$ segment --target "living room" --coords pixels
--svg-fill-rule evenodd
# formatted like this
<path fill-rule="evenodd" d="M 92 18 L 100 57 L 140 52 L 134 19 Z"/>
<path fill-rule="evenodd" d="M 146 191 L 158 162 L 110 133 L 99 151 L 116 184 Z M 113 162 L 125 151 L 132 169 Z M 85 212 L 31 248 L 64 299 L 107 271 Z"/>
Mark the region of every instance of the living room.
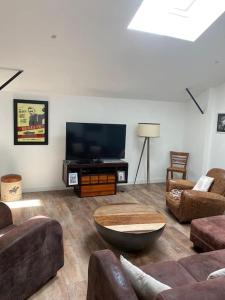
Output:
<path fill-rule="evenodd" d="M 94 251 L 109 249 L 119 258 L 121 254 L 137 266 L 180 259 L 193 255 L 199 255 L 200 251 L 194 248 L 190 239 L 191 221 L 181 223 L 166 205 L 166 171 L 170 164 L 170 151 L 189 153 L 187 168 L 187 179 L 196 182 L 211 169 L 225 169 L 225 151 L 224 134 L 225 128 L 218 130 L 219 116 L 225 116 L 225 74 L 224 70 L 225 54 L 225 46 L 223 34 L 225 19 L 222 9 L 207 28 L 193 41 L 187 39 L 137 30 L 128 27 L 138 10 L 145 1 L 138 0 L 106 1 L 99 0 L 35 1 L 22 0 L 18 4 L 12 1 L 2 4 L 0 23 L 1 38 L 0 87 L 15 74 L 15 69 L 24 71 L 0 90 L 0 133 L 1 139 L 0 176 L 15 174 L 21 175 L 22 198 L 17 200 L 1 200 L 11 209 L 13 222 L 17 225 L 22 224 L 32 217 L 41 215 L 58 221 L 63 231 L 64 262 L 53 279 L 41 283 L 30 292 L 20 294 L 16 281 L 8 287 L 14 291 L 0 295 L 0 299 L 24 299 L 29 296 L 33 299 L 86 299 L 88 286 L 88 268 L 90 257 Z M 118 158 L 128 163 L 128 177 L 125 184 L 115 184 L 116 195 L 99 195 L 88 197 L 80 197 L 72 187 L 67 187 L 62 179 L 63 162 L 66 158 L 66 126 L 67 122 L 95 124 L 126 124 L 125 149 L 125 156 Z M 166 225 L 161 235 L 153 245 L 141 251 L 126 252 L 107 242 L 97 229 L 94 218 L 95 211 L 104 206 L 121 204 L 143 205 L 150 206 L 164 216 Z M 37 143 L 16 141 L 17 135 L 15 121 L 16 110 L 24 100 L 29 101 L 29 107 L 43 101 L 48 108 L 45 125 L 47 142 Z M 138 135 L 139 123 L 150 124 L 160 124 L 160 132 L 157 138 L 150 138 L 150 152 L 145 147 L 135 186 L 135 179 L 145 137 Z M 29 268 L 33 268 L 29 261 L 28 268 L 15 270 L 21 275 L 7 273 L 11 282 L 21 276 L 24 285 L 32 285 L 27 278 Z M 222 296 L 207 296 L 209 300 L 222 299 L 225 291 L 220 291 Z M 150 158 L 149 168 L 147 168 L 147 153 Z M 123 299 L 113 294 L 110 299 Z M 150 179 L 147 183 L 147 169 L 149 169 Z M 28 240 L 26 246 L 33 244 L 33 240 Z M 174 178 L 180 180 L 180 175 L 174 174 Z M 158 299 L 182 299 L 178 297 Z M 117 141 L 115 135 L 110 138 Z M 131 296 L 124 299 L 136 299 Z M 217 1 L 215 6 L 220 7 Z"/>

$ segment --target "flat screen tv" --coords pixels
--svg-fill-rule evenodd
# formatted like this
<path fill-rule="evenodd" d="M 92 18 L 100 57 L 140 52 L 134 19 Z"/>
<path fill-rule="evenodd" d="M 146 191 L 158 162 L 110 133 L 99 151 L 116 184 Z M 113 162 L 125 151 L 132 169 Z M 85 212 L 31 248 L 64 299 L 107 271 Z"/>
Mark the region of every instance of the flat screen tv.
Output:
<path fill-rule="evenodd" d="M 88 123 L 84 123 L 66 122 L 66 160 L 80 160 L 78 161 L 87 160 L 116 159 L 120 159 L 125 157 L 126 126 L 127 125 L 121 124 L 110 124 Z"/>

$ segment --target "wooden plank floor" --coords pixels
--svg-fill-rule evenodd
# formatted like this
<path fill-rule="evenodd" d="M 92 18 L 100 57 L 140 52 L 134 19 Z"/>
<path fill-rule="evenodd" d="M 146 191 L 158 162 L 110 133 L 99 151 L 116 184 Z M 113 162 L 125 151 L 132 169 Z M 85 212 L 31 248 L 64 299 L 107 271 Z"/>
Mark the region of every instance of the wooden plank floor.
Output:
<path fill-rule="evenodd" d="M 93 213 L 97 207 L 108 204 L 117 203 L 133 203 L 150 204 L 165 215 L 167 220 L 167 225 L 161 237 L 153 247 L 143 252 L 129 254 L 125 253 L 122 254 L 137 265 L 141 265 L 146 263 L 176 259 L 195 253 L 189 240 L 190 225 L 180 225 L 166 209 L 164 196 L 165 188 L 165 184 L 150 184 L 152 185 L 121 186 L 117 195 L 85 198 L 80 199 L 70 190 L 49 192 L 29 193 L 24 194 L 23 199 L 32 200 L 24 202 L 27 207 L 20 206 L 21 201 L 16 205 L 19 207 L 12 208 L 14 223 L 18 224 L 30 217 L 37 215 L 47 215 L 59 221 L 63 228 L 64 233 L 65 263 L 64 267 L 58 272 L 57 277 L 52 280 L 34 295 L 29 299 L 36 300 L 84 300 L 86 296 L 88 261 L 92 251 L 108 248 L 112 249 L 117 256 L 121 253 L 108 245 L 97 233 L 93 221 Z"/>

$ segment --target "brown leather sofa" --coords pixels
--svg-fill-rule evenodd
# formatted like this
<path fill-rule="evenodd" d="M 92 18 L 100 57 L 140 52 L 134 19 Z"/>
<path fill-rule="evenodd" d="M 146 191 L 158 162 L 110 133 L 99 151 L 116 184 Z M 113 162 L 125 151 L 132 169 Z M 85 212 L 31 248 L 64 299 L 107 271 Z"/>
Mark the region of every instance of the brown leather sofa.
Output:
<path fill-rule="evenodd" d="M 209 192 L 196 191 L 192 190 L 194 183 L 190 181 L 181 179 L 175 180 L 170 180 L 168 184 L 169 190 L 166 194 L 166 204 L 169 209 L 178 220 L 180 222 L 189 222 L 194 219 L 224 214 L 225 208 L 225 170 L 216 168 L 209 171 L 206 175 L 214 178 L 214 182 L 210 188 Z M 181 195 L 178 199 L 173 197 L 170 192 L 173 189 L 184 190 Z"/>
<path fill-rule="evenodd" d="M 164 283 L 172 287 L 172 289 L 161 292 L 154 300 L 225 300 L 225 277 L 217 279 L 206 280 L 207 276 L 214 271 L 225 267 L 225 250 L 219 250 L 195 255 L 180 259 L 181 260 L 147 264 L 140 269 Z M 120 262 L 110 250 L 101 250 L 92 254 L 89 264 L 88 277 L 88 283 L 87 300 L 139 300 L 129 281 L 123 271 Z"/>
<path fill-rule="evenodd" d="M 0 300 L 21 300 L 26 299 L 35 292 L 51 278 L 55 276 L 58 270 L 63 266 L 64 260 L 63 248 L 62 229 L 59 223 L 56 221 L 46 217 L 35 217 L 28 220 L 19 226 L 13 225 L 11 212 L 8 206 L 1 202 L 0 203 Z"/>

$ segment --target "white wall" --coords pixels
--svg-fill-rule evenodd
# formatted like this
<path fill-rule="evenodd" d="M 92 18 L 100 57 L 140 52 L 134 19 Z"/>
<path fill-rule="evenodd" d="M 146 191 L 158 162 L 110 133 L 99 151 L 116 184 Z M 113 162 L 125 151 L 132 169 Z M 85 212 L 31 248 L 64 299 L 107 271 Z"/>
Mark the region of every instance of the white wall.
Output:
<path fill-rule="evenodd" d="M 217 130 L 217 117 L 218 113 L 224 113 L 225 115 L 225 84 L 219 86 L 214 89 L 214 110 L 213 119 L 212 132 L 211 147 L 210 156 L 210 160 L 209 164 L 210 168 L 215 167 L 224 168 L 225 170 L 225 133 L 218 133 Z"/>
<path fill-rule="evenodd" d="M 142 145 L 144 139 L 136 137 L 136 127 L 138 122 L 159 122 L 161 125 L 161 137 L 151 140 L 151 182 L 159 182 L 165 180 L 165 170 L 168 165 L 169 159 L 169 150 L 175 150 L 179 151 L 183 149 L 184 115 L 185 104 L 184 103 L 137 100 L 98 98 L 83 97 L 59 95 L 17 94 L 2 92 L 0 98 L 0 175 L 11 173 L 20 173 L 23 177 L 23 185 L 25 191 L 49 190 L 54 189 L 65 188 L 61 178 L 62 170 L 62 162 L 65 156 L 65 124 L 67 121 L 84 122 L 117 123 L 127 123 L 126 155 L 126 159 L 129 163 L 129 183 L 133 182 Z M 13 98 L 26 99 L 49 100 L 49 146 L 17 146 L 13 145 Z M 143 162 L 137 182 L 144 182 L 146 173 L 145 162 Z"/>
<path fill-rule="evenodd" d="M 201 175 L 206 173 L 210 168 L 225 168 L 225 133 L 217 133 L 217 113 L 225 113 L 225 84 L 222 85 L 211 89 L 197 97 L 197 100 L 204 111 L 204 115 L 203 116 L 191 100 L 186 103 L 186 109 L 184 138 L 184 150 L 190 152 L 190 157 L 188 171 L 189 178 L 196 181 Z"/>
<path fill-rule="evenodd" d="M 200 110 L 196 106 L 191 99 L 186 104 L 185 125 L 183 150 L 190 153 L 188 164 L 188 178 L 194 180 L 198 179 L 203 172 L 208 154 L 206 150 L 208 149 L 208 141 L 207 136 L 209 139 L 209 116 L 211 115 L 210 98 L 210 91 L 207 91 L 196 98 L 196 99 L 203 110 L 205 114 L 201 114 Z"/>

